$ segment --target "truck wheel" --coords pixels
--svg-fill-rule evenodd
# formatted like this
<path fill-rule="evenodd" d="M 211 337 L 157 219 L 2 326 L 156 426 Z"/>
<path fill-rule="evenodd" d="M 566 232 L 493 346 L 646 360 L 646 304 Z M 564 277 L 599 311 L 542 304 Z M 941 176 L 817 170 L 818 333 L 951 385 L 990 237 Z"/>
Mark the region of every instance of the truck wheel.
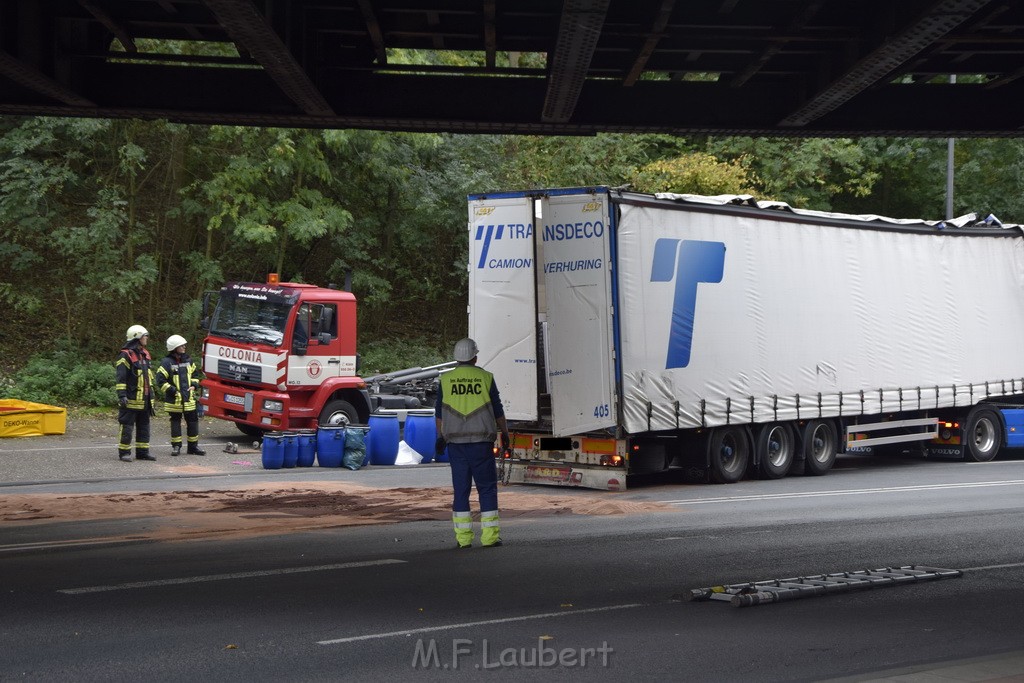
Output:
<path fill-rule="evenodd" d="M 786 476 L 792 467 L 795 455 L 795 446 L 793 433 L 789 425 L 777 423 L 761 426 L 755 444 L 755 453 L 759 462 L 758 468 L 761 476 L 767 479 L 777 479 Z"/>
<path fill-rule="evenodd" d="M 356 410 L 349 402 L 340 399 L 329 401 L 325 406 L 321 412 L 318 421 L 318 425 L 345 426 L 359 422 L 358 414 Z"/>
<path fill-rule="evenodd" d="M 236 426 L 241 433 L 247 436 L 254 438 L 262 439 L 262 438 L 267 431 L 247 424 L 235 422 Z"/>
<path fill-rule="evenodd" d="M 804 426 L 802 450 L 805 462 L 805 474 L 818 476 L 826 474 L 833 466 L 837 454 L 836 435 L 835 427 L 832 422 L 825 420 L 811 420 Z"/>
<path fill-rule="evenodd" d="M 963 433 L 967 448 L 965 450 L 967 459 L 977 462 L 985 462 L 993 460 L 1002 446 L 1002 422 L 998 413 L 994 409 L 979 405 L 972 409 L 968 416 Z"/>
<path fill-rule="evenodd" d="M 708 439 L 708 457 L 711 479 L 716 483 L 734 483 L 743 478 L 750 460 L 751 448 L 746 430 L 740 427 L 728 426 L 714 429 Z"/>

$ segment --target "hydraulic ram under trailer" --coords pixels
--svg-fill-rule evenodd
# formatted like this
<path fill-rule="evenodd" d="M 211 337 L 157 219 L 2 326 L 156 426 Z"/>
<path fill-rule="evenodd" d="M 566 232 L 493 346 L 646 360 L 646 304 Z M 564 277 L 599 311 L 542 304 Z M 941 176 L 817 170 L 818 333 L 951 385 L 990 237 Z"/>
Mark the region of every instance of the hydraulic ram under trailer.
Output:
<path fill-rule="evenodd" d="M 479 364 L 495 374 L 515 437 L 509 480 L 615 489 L 625 487 L 625 474 L 685 465 L 704 468 L 714 481 L 733 482 L 751 470 L 768 477 L 784 476 L 795 466 L 822 475 L 845 448 L 939 439 L 940 425 L 967 423 L 974 405 L 1000 400 L 1014 402 L 1024 393 L 1024 242 L 1019 226 L 976 225 L 973 216 L 942 223 L 806 211 L 744 197 L 640 194 L 593 187 L 470 196 L 469 201 L 470 280 L 469 329 L 481 348 Z"/>

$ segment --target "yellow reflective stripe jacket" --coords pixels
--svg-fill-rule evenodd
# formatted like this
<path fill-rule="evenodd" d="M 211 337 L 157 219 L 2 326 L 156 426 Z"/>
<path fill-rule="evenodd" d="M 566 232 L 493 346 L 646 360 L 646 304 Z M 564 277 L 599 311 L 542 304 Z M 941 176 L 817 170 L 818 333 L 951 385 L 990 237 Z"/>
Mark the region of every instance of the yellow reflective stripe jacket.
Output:
<path fill-rule="evenodd" d="M 127 347 L 121 349 L 115 364 L 116 379 L 115 388 L 119 399 L 125 396 L 128 400 L 127 407 L 136 410 L 142 410 L 146 408 L 146 396 L 152 397 L 153 375 L 150 358 L 148 351 L 140 346 L 135 348 Z"/>
<path fill-rule="evenodd" d="M 169 412 L 188 412 L 197 410 L 198 389 L 202 373 L 188 355 L 184 354 L 179 359 L 170 354 L 164 358 L 156 373 L 156 384 L 161 396 L 166 402 L 164 407 Z M 173 400 L 167 400 L 167 389 L 172 387 L 176 390 Z"/>

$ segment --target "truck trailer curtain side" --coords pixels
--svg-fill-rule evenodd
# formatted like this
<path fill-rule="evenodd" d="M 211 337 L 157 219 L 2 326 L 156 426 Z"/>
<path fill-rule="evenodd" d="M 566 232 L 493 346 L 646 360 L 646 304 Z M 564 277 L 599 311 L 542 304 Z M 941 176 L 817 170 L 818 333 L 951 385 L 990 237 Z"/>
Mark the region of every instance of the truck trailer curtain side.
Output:
<path fill-rule="evenodd" d="M 848 223 L 827 223 L 770 211 L 728 212 L 701 205 L 646 202 L 631 203 L 623 197 L 618 234 L 623 426 L 630 432 L 860 414 L 967 405 L 984 397 L 1019 393 L 1024 372 L 1024 242 L 1017 230 L 975 231 Z"/>

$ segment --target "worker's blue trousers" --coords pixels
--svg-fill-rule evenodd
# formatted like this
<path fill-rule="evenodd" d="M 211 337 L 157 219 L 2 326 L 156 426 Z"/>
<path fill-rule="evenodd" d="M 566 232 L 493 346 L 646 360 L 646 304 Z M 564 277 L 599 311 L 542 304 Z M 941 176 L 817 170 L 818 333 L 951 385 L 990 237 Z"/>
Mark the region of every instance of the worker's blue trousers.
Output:
<path fill-rule="evenodd" d="M 448 442 L 447 449 L 450 463 L 454 493 L 452 510 L 457 511 L 470 511 L 470 496 L 473 483 L 475 482 L 482 512 L 498 510 L 497 495 L 497 474 L 492 443 L 486 442 L 460 444 Z"/>

